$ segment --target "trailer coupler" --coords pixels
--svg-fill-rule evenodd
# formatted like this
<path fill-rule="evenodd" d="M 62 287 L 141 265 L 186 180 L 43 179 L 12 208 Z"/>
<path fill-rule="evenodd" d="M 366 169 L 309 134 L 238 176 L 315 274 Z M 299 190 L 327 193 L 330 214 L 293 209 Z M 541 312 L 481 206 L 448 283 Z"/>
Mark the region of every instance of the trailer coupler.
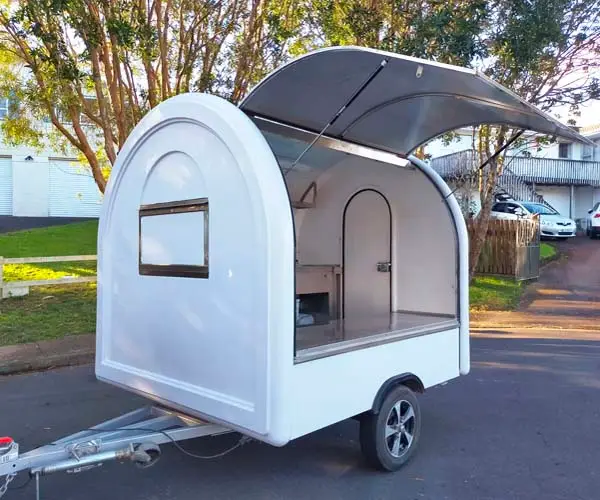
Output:
<path fill-rule="evenodd" d="M 101 452 L 99 451 L 84 456 L 80 456 L 50 465 L 42 467 L 31 469 L 30 475 L 34 476 L 38 475 L 43 476 L 58 472 L 77 473 L 101 466 L 106 462 L 115 460 L 119 461 L 124 460 L 130 460 L 140 467 L 150 467 L 160 458 L 160 447 L 153 443 L 142 443 L 138 445 L 131 444 L 126 448 L 119 450 Z"/>
<path fill-rule="evenodd" d="M 59 472 L 78 473 L 98 467 L 109 461 L 130 461 L 143 469 L 155 465 L 161 454 L 160 445 L 196 438 L 229 433 L 232 430 L 216 424 L 208 423 L 175 411 L 157 406 L 151 406 L 134 411 L 23 454 L 19 454 L 19 445 L 11 438 L 0 438 L 0 499 L 7 491 L 10 483 L 19 471 L 28 471 L 31 478 L 36 480 L 36 499 L 40 498 L 40 477 Z"/>

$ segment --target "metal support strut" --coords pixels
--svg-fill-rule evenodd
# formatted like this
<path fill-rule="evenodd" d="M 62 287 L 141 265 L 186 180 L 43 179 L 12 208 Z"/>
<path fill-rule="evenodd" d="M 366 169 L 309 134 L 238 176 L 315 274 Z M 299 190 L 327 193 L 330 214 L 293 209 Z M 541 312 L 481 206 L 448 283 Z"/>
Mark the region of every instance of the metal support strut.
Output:
<path fill-rule="evenodd" d="M 382 60 L 379 65 L 360 86 L 344 104 L 340 108 L 332 118 L 315 137 L 307 147 L 303 150 L 290 167 L 287 173 L 291 172 L 297 164 L 322 136 L 330 126 L 332 126 L 339 118 L 342 114 L 357 98 L 386 66 L 388 62 L 388 58 Z"/>

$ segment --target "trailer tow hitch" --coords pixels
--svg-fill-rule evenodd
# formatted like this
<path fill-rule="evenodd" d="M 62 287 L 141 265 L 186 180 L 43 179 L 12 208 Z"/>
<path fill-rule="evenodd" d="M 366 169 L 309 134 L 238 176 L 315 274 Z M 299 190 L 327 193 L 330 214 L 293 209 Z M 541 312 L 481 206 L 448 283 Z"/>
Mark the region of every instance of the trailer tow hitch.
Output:
<path fill-rule="evenodd" d="M 64 449 L 69 453 L 70 458 L 52 464 L 30 469 L 29 473 L 30 477 L 35 479 L 36 485 L 36 499 L 40 500 L 40 477 L 59 472 L 64 472 L 74 474 L 89 470 L 101 466 L 106 462 L 114 460 L 120 461 L 125 460 L 130 460 L 142 469 L 154 465 L 161 455 L 160 447 L 153 442 L 147 443 L 130 444 L 125 448 L 116 450 L 102 451 L 102 440 L 92 440 L 69 445 Z M 18 444 L 11 441 L 10 455 L 8 451 L 0 454 L 0 463 L 8 463 L 18 458 Z M 18 474 L 7 474 L 4 483 L 0 488 L 0 498 L 6 494 L 9 485 Z"/>
<path fill-rule="evenodd" d="M 215 436 L 232 432 L 229 428 L 203 421 L 169 409 L 157 406 L 148 406 L 133 411 L 43 446 L 21 454 L 17 443 L 10 437 L 0 438 L 0 497 L 4 496 L 8 490 L 8 486 L 19 471 L 29 471 L 29 480 L 35 479 L 36 487 L 36 499 L 40 499 L 40 477 L 59 472 L 78 473 L 98 467 L 109 461 L 130 461 L 143 469 L 155 464 L 161 455 L 160 444 L 172 444 L 192 457 L 207 459 L 221 456 L 237 448 L 248 439 L 241 438 L 231 449 L 212 457 L 197 456 L 185 451 L 178 445 L 178 441 L 209 436 Z"/>

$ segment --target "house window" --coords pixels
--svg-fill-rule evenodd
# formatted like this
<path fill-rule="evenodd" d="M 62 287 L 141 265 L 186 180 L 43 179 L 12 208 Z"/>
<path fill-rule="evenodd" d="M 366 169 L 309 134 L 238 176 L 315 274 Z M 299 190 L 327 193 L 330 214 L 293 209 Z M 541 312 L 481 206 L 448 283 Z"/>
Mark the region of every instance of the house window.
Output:
<path fill-rule="evenodd" d="M 7 117 L 9 112 L 9 99 L 7 98 L 0 98 L 0 119 L 3 119 Z"/>
<path fill-rule="evenodd" d="M 583 148 L 582 156 L 582 160 L 586 160 L 589 161 L 593 160 L 593 147 L 589 145 L 584 145 Z"/>
<path fill-rule="evenodd" d="M 570 154 L 571 144 L 569 143 L 559 143 L 559 158 L 570 158 Z"/>
<path fill-rule="evenodd" d="M 209 211 L 207 198 L 196 199 L 173 202 L 142 205 L 139 210 L 139 271 L 141 275 L 201 278 L 208 278 L 209 248 L 208 243 Z"/>

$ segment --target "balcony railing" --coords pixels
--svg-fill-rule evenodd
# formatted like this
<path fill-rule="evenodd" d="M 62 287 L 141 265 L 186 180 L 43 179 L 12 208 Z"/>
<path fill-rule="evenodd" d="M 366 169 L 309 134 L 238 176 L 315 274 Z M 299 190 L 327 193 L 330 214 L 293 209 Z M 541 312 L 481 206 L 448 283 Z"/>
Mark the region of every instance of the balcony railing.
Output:
<path fill-rule="evenodd" d="M 432 167 L 443 177 L 447 179 L 458 178 L 466 179 L 470 176 L 476 175 L 477 170 L 481 163 L 472 150 L 467 150 L 440 157 L 432 160 Z M 496 187 L 496 195 L 507 195 L 513 199 L 523 201 L 528 201 L 542 203 L 550 207 L 543 197 L 536 192 L 534 188 L 521 177 L 513 172 L 509 165 L 505 165 L 502 174 L 499 178 Z"/>
<path fill-rule="evenodd" d="M 518 156 L 507 156 L 504 172 L 509 172 L 521 179 L 526 183 L 569 185 L 580 185 L 600 187 L 600 162 L 564 159 L 558 159 Z M 471 149 L 432 159 L 431 165 L 441 175 L 445 177 L 464 175 L 471 171 L 475 172 L 480 163 Z"/>

